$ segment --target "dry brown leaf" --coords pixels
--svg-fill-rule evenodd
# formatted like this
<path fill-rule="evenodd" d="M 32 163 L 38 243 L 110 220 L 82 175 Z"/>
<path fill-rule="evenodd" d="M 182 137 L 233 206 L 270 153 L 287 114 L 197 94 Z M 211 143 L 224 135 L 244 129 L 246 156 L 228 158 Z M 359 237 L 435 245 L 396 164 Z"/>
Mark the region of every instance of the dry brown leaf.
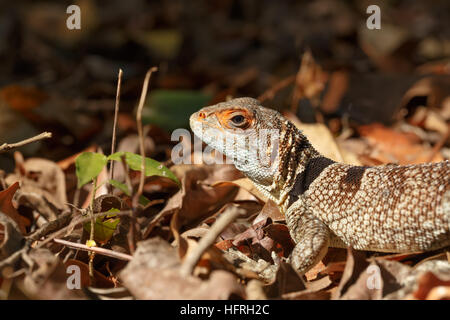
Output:
<path fill-rule="evenodd" d="M 267 202 L 268 198 L 260 192 L 248 178 L 242 178 L 237 180 L 229 181 L 219 181 L 213 184 L 213 186 L 227 186 L 234 185 L 240 187 L 244 189 L 253 195 L 258 199 L 263 202 Z"/>
<path fill-rule="evenodd" d="M 431 272 L 426 272 L 420 276 L 418 280 L 418 285 L 417 289 L 413 293 L 414 298 L 419 299 L 450 299 L 450 280 L 443 280 L 441 279 Z"/>
<path fill-rule="evenodd" d="M 17 224 L 9 217 L 1 212 L 0 213 L 0 260 L 5 259 L 15 252 L 20 249 L 22 245 L 23 237 L 19 229 Z"/>
<path fill-rule="evenodd" d="M 176 300 L 183 299 L 228 299 L 230 296 L 245 297 L 244 289 L 238 283 L 233 275 L 224 271 L 213 271 L 210 275 L 209 279 L 204 281 L 194 276 L 182 277 L 178 268 L 180 264 L 178 256 L 174 248 L 166 242 L 159 239 L 150 239 L 139 243 L 133 259 L 120 273 L 120 277 L 124 284 L 137 299 L 172 299 Z"/>
<path fill-rule="evenodd" d="M 312 268 L 305 273 L 305 276 L 308 281 L 311 281 L 316 279 L 319 273 L 325 270 L 326 268 L 326 267 L 321 260 L 319 263 L 318 263 Z"/>
<path fill-rule="evenodd" d="M 423 78 L 418 81 L 405 93 L 401 103 L 402 107 L 403 108 L 399 110 L 406 110 L 408 113 L 408 117 L 413 116 L 413 110 L 407 110 L 409 104 L 414 98 L 421 97 L 426 97 L 426 102 L 425 106 L 430 108 L 430 110 L 434 110 L 439 113 L 445 110 L 443 108 L 443 103 L 450 95 L 450 75 L 435 75 L 433 76 Z M 400 112 L 399 116 L 402 114 Z"/>
<path fill-rule="evenodd" d="M 341 102 L 341 101 L 349 87 L 349 75 L 347 71 L 334 71 L 330 76 L 328 84 L 328 88 L 325 94 L 321 104 L 321 109 L 326 113 L 332 113 L 337 111 Z"/>
<path fill-rule="evenodd" d="M 351 248 L 347 248 L 347 260 L 343 274 L 337 290 L 333 294 L 332 299 L 338 299 L 342 297 L 346 292 L 350 286 L 351 286 L 356 282 L 360 275 L 362 271 L 370 264 L 366 261 L 364 252 L 356 251 Z"/>
<path fill-rule="evenodd" d="M 6 189 L 0 192 L 0 211 L 8 216 L 15 222 L 16 222 L 22 234 L 26 234 L 26 227 L 32 223 L 28 219 L 20 215 L 17 211 L 12 202 L 14 195 L 19 188 L 19 182 L 16 182 Z"/>
<path fill-rule="evenodd" d="M 303 132 L 315 149 L 326 157 L 338 162 L 342 162 L 355 165 L 361 165 L 357 158 L 354 154 L 346 150 L 339 147 L 335 139 L 329 129 L 322 123 L 310 124 L 301 123 L 299 119 L 292 113 L 286 112 L 285 114 L 286 118 L 292 122 L 295 126 Z"/>
<path fill-rule="evenodd" d="M 307 50 L 302 57 L 301 64 L 297 73 L 296 77 L 291 106 L 291 110 L 294 111 L 297 109 L 299 102 L 302 98 L 306 98 L 311 101 L 312 105 L 316 108 L 319 104 L 319 98 L 323 90 L 328 79 L 328 74 L 322 70 L 321 66 L 315 62 L 315 61 L 310 50 Z"/>
<path fill-rule="evenodd" d="M 397 163 L 402 165 L 428 162 L 428 158 L 432 155 L 432 149 L 421 144 L 420 145 L 420 140 L 415 134 L 409 133 L 403 133 L 386 127 L 380 124 L 373 124 L 369 125 L 360 126 L 358 130 L 361 136 L 365 137 L 374 148 L 370 157 L 376 158 L 383 163 Z M 443 160 L 442 156 L 437 152 L 432 159 L 433 162 L 438 162 Z"/>
<path fill-rule="evenodd" d="M 285 217 L 284 216 L 280 211 L 278 207 L 274 201 L 270 200 L 268 200 L 255 219 L 254 218 L 253 224 L 255 224 L 259 222 L 268 218 L 275 222 L 278 221 L 285 221 Z"/>
<path fill-rule="evenodd" d="M 281 260 L 276 273 L 275 279 L 270 283 L 264 287 L 267 297 L 272 298 L 276 298 L 280 297 L 285 294 L 293 292 L 301 291 L 306 289 L 305 283 L 289 263 L 287 263 Z"/>
<path fill-rule="evenodd" d="M 33 269 L 28 273 L 26 275 L 22 282 L 19 282 L 19 286 L 24 293 L 32 299 L 50 299 L 54 300 L 67 299 L 79 299 L 86 298 L 82 290 L 72 290 L 67 287 L 68 273 L 66 272 L 66 268 L 59 258 L 55 256 L 52 252 L 47 249 L 39 248 L 41 249 L 33 249 L 28 253 L 28 257 L 33 263 Z"/>
<path fill-rule="evenodd" d="M 49 202 L 53 204 L 56 208 L 61 209 L 65 208 L 67 201 L 65 176 L 62 170 L 55 162 L 41 158 L 30 158 L 21 163 L 16 163 L 16 172 L 7 176 L 6 183 L 10 185 L 17 181 L 21 181 L 21 190 L 26 193 L 35 193 L 45 197 Z"/>
<path fill-rule="evenodd" d="M 278 254 L 287 258 L 291 253 L 295 246 L 294 242 L 290 236 L 289 230 L 285 224 L 277 224 L 273 223 L 275 224 L 270 224 L 264 228 L 264 232 L 266 233 L 267 237 L 275 241 L 275 248 L 278 249 L 278 244 L 282 247 L 282 252 Z M 278 251 L 280 250 L 276 250 L 276 252 Z"/>
<path fill-rule="evenodd" d="M 87 287 L 91 285 L 90 283 L 89 268 L 87 264 L 78 260 L 70 259 L 65 263 L 65 267 L 67 268 L 72 265 L 80 267 L 80 273 L 81 279 L 80 281 L 81 287 Z M 114 288 L 114 282 L 109 279 L 101 273 L 96 270 L 94 270 L 95 287 L 102 288 Z"/>

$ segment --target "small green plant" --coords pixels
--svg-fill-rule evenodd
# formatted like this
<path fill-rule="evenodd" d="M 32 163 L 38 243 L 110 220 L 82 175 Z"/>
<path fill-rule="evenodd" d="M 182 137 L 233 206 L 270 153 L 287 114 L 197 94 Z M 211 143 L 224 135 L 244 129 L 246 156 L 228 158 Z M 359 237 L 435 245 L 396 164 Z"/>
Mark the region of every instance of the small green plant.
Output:
<path fill-rule="evenodd" d="M 97 189 L 96 180 L 97 177 L 109 161 L 122 161 L 123 158 L 130 169 L 137 171 L 141 171 L 142 157 L 143 156 L 129 152 L 117 152 L 107 156 L 100 153 L 90 152 L 85 152 L 78 156 L 75 161 L 77 178 L 78 182 L 78 188 L 82 187 L 86 184 L 93 181 L 94 188 L 93 193 L 93 198 Z M 94 240 L 99 243 L 106 243 L 112 236 L 120 220 L 114 212 L 119 209 L 112 209 L 110 214 L 96 219 L 94 226 Z M 180 182 L 174 174 L 169 169 L 159 162 L 155 160 L 145 157 L 145 176 L 159 176 L 167 178 L 175 182 L 180 187 Z M 119 189 L 130 197 L 131 193 L 127 185 L 116 180 L 110 179 L 107 183 Z M 139 200 L 142 205 L 150 201 L 142 195 Z M 88 222 L 84 225 L 84 229 L 89 232 L 92 223 Z"/>

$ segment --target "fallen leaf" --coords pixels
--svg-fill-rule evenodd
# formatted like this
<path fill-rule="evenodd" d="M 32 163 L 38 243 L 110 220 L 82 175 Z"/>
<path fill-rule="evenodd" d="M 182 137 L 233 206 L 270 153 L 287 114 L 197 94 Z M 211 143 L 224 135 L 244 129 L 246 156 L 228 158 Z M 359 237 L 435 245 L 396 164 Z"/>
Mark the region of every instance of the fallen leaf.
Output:
<path fill-rule="evenodd" d="M 5 259 L 15 252 L 21 248 L 23 239 L 22 233 L 19 229 L 17 224 L 9 217 L 1 212 L 0 213 L 0 260 Z"/>
<path fill-rule="evenodd" d="M 170 246 L 167 242 L 156 239 L 150 239 L 139 243 L 133 258 L 121 272 L 119 276 L 122 280 L 125 287 L 138 299 L 170 299 L 174 300 L 183 299 L 193 300 L 194 299 L 227 299 L 231 296 L 244 297 L 245 295 L 243 288 L 238 283 L 233 275 L 224 271 L 213 271 L 210 275 L 209 279 L 203 281 L 197 277 L 191 276 L 185 277 L 181 275 L 178 268 L 180 264 L 178 256 L 174 248 Z"/>
<path fill-rule="evenodd" d="M 27 233 L 26 228 L 28 226 L 32 223 L 26 218 L 20 215 L 17 211 L 12 202 L 14 195 L 19 188 L 19 182 L 16 182 L 6 189 L 0 192 L 0 211 L 8 216 L 15 222 L 16 222 L 20 230 L 24 235 Z"/>
<path fill-rule="evenodd" d="M 270 283 L 264 287 L 267 297 L 271 298 L 275 298 L 280 297 L 285 294 L 293 292 L 301 291 L 306 289 L 305 283 L 289 263 L 287 263 L 281 260 L 276 273 L 275 279 Z"/>

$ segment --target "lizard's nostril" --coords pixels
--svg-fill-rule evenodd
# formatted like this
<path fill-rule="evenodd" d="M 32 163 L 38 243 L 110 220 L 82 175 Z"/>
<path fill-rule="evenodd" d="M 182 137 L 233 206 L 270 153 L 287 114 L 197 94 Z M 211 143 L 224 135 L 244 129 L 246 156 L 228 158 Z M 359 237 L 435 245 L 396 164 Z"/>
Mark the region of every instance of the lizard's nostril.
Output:
<path fill-rule="evenodd" d="M 206 116 L 204 112 L 199 112 L 198 117 L 200 119 L 205 119 L 206 117 Z"/>

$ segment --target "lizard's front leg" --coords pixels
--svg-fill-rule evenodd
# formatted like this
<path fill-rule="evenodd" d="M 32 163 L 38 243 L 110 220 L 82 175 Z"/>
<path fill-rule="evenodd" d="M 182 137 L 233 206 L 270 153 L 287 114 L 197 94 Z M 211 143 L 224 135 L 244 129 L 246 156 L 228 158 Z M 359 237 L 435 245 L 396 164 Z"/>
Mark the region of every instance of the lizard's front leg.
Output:
<path fill-rule="evenodd" d="M 325 224 L 312 215 L 303 204 L 297 205 L 295 203 L 286 211 L 286 220 L 291 236 L 296 244 L 290 256 L 290 261 L 294 268 L 300 273 L 304 273 L 307 271 L 320 261 L 326 254 L 330 241 L 330 230 Z"/>

